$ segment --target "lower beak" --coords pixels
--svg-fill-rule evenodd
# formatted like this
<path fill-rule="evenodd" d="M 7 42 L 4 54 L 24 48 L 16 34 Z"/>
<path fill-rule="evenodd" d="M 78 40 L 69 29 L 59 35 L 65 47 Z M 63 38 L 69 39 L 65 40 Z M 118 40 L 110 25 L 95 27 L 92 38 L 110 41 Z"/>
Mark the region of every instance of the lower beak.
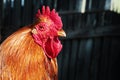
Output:
<path fill-rule="evenodd" d="M 64 30 L 62 29 L 58 31 L 58 36 L 62 37 L 66 37 L 66 34 Z"/>

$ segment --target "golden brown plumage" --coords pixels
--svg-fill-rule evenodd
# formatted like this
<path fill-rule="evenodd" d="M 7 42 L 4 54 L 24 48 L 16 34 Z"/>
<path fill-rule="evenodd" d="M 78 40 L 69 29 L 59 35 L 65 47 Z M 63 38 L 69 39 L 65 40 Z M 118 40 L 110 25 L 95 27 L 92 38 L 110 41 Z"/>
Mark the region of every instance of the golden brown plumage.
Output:
<path fill-rule="evenodd" d="M 0 51 L 0 68 L 1 66 L 0 73 L 0 79 L 3 80 L 57 80 L 57 71 L 58 73 L 57 67 L 57 63 L 56 58 L 52 59 L 47 58 L 47 57 L 44 53 L 43 49 L 39 45 L 35 43 L 31 35 L 31 28 L 29 27 L 25 27 L 16 32 L 6 39 L 2 45 L 1 46 L 2 49 Z"/>
<path fill-rule="evenodd" d="M 45 34 L 46 34 L 45 31 L 39 33 L 39 29 L 38 32 L 36 26 L 38 26 L 39 23 L 41 23 L 41 21 L 38 22 L 28 26 L 26 26 L 20 29 L 7 38 L 0 46 L 0 80 L 58 80 L 58 69 L 57 60 L 55 56 L 59 55 L 57 54 L 59 53 L 52 55 L 54 54 L 49 54 L 49 51 L 53 51 L 55 44 L 56 46 L 57 48 L 55 48 L 55 49 L 60 48 L 57 46 L 61 45 L 55 35 L 55 38 L 51 36 L 50 38 L 47 34 L 47 39 L 46 37 L 44 42 L 44 40 L 42 41 L 39 41 L 38 37 L 41 39 L 41 35 L 40 38 L 39 35 L 44 33 Z M 47 24 L 47 27 L 49 27 L 47 23 L 43 21 L 43 23 Z M 38 42 L 42 42 L 43 46 Z M 61 35 L 61 32 L 59 32 L 58 35 Z M 59 49 L 56 51 L 59 52 Z M 39 28 L 41 26 L 40 24 Z M 43 17 L 42 20 L 44 19 Z M 36 38 L 37 35 L 37 40 Z M 55 42 L 53 41 L 54 40 L 55 40 Z M 51 47 L 53 48 L 48 48 Z M 58 45 L 57 43 L 58 41 Z"/>

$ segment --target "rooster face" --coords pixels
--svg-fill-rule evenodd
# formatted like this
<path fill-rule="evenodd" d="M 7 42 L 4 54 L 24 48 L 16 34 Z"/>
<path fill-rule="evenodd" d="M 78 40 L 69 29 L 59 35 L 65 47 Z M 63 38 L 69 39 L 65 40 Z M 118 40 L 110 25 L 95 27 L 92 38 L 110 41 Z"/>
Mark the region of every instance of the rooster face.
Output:
<path fill-rule="evenodd" d="M 32 31 L 33 35 L 32 33 L 34 39 L 36 43 L 40 45 L 44 50 L 46 54 L 49 58 L 55 58 L 61 50 L 62 49 L 62 45 L 59 39 L 57 38 L 60 36 L 66 36 L 66 35 L 63 29 L 62 28 L 62 23 L 61 19 L 58 15 L 58 13 L 56 13 L 54 9 L 50 12 L 49 6 L 48 8 L 47 6 L 45 10 L 45 8 L 43 5 L 42 12 L 42 14 L 39 9 L 38 12 L 36 15 L 36 22 L 34 27 Z"/>
<path fill-rule="evenodd" d="M 39 23 L 35 25 L 36 32 L 38 33 L 39 37 L 43 39 L 47 39 L 49 37 L 59 36 L 57 35 L 57 31 L 59 31 L 55 28 L 55 24 L 54 23 L 49 17 L 45 16 L 41 16 L 40 21 Z"/>

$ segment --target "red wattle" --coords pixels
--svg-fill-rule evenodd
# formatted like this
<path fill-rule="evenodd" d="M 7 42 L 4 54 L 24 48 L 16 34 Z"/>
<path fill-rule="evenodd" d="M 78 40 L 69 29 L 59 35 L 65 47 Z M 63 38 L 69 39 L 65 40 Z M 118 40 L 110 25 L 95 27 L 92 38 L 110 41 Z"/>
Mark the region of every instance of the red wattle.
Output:
<path fill-rule="evenodd" d="M 56 38 L 52 39 L 48 39 L 48 40 L 45 45 L 45 48 L 46 54 L 49 58 L 53 58 L 57 57 L 60 52 L 62 48 L 62 45 L 58 39 L 59 38 Z"/>

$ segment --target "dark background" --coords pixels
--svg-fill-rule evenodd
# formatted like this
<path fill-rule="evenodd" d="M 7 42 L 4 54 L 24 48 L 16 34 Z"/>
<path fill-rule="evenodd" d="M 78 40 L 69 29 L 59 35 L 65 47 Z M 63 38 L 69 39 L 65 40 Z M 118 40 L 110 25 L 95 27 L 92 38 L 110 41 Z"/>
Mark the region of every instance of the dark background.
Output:
<path fill-rule="evenodd" d="M 120 14 L 118 14 L 109 10 L 111 0 L 86 0 L 86 4 L 85 13 L 82 13 L 81 10 L 82 0 L 0 0 L 0 25 L 1 39 L 1 43 L 7 37 L 15 31 L 20 28 L 26 25 L 31 24 L 34 20 L 34 16 L 37 11 L 42 5 L 46 5 L 50 6 L 51 9 L 54 8 L 58 11 L 62 19 L 63 23 L 63 27 L 67 34 L 67 38 L 61 38 L 63 46 L 63 48 L 59 56 L 58 55 L 59 75 L 59 80 L 120 80 L 120 73 L 119 75 L 120 69 L 120 39 Z"/>

